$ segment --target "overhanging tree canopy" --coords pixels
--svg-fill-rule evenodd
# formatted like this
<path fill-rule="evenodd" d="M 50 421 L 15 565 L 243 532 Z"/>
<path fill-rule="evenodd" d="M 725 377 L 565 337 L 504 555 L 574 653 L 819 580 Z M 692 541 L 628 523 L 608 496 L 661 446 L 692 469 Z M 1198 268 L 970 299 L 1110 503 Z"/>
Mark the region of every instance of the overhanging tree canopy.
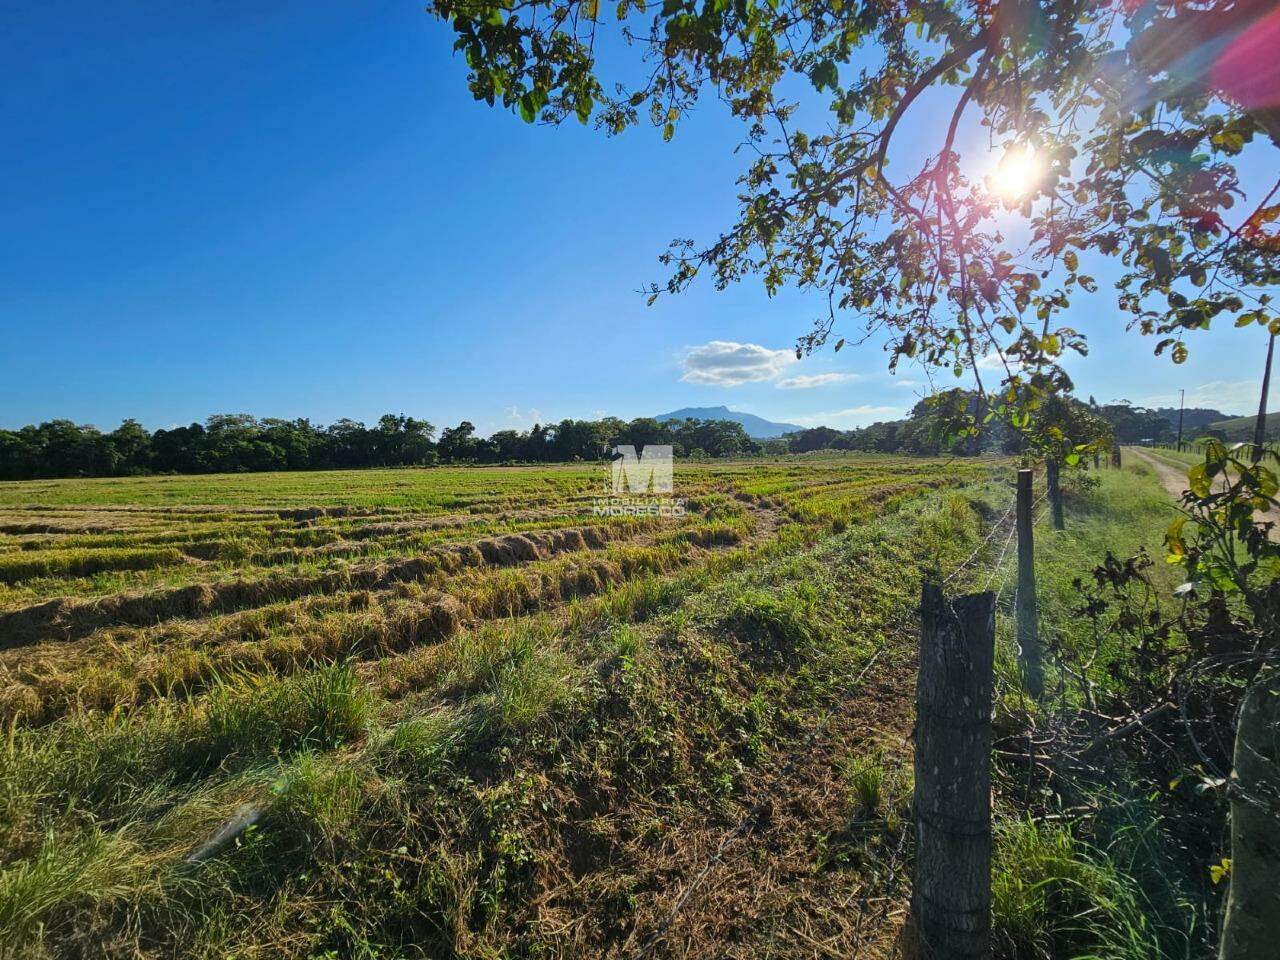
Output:
<path fill-rule="evenodd" d="M 574 118 L 617 133 L 646 117 L 670 138 L 695 101 L 712 96 L 743 121 L 754 157 L 742 177 L 738 221 L 707 245 L 680 240 L 662 257 L 672 272 L 649 293 L 677 292 L 704 273 L 721 286 L 756 273 L 771 292 L 788 283 L 826 294 L 828 309 L 797 347 L 807 352 L 834 338 L 883 332 L 895 366 L 904 357 L 973 377 L 1015 423 L 1047 395 L 1070 388 L 1059 362 L 1067 351 L 1086 351 L 1085 338 L 1060 318 L 1080 289 L 1093 292 L 1100 260 L 1112 257 L 1121 264 L 1117 284 L 1122 323 L 1160 338 L 1155 349 L 1181 363 L 1188 349 L 1183 336 L 1218 320 L 1280 329 L 1266 291 L 1280 280 L 1280 182 L 1252 190 L 1246 204 L 1235 161 L 1245 149 L 1274 150 L 1280 138 L 1280 11 L 1264 0 L 912 2 L 863 0 L 621 0 L 607 9 L 597 0 L 434 0 L 428 9 L 450 23 L 468 63 L 473 96 L 518 111 L 525 121 Z M 926 91 L 949 98 L 926 150 L 899 142 L 899 124 Z M 986 129 L 991 148 L 1005 157 L 992 185 L 956 146 L 976 122 Z M 925 157 L 916 168 L 891 161 L 905 153 Z M 636 81 L 606 75 L 605 61 Z"/>

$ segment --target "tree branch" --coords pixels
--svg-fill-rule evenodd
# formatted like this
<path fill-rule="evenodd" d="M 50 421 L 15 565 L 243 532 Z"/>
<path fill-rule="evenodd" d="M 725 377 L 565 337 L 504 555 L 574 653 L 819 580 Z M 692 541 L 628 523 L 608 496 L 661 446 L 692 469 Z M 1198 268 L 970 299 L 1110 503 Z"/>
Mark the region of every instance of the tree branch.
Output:
<path fill-rule="evenodd" d="M 924 72 L 906 92 L 895 108 L 881 134 L 876 156 L 875 168 L 877 175 L 881 173 L 889 143 L 898 123 L 916 98 L 945 72 L 956 67 L 965 62 L 973 55 L 987 46 L 988 40 L 988 32 L 985 28 L 973 38 L 960 44 Z"/>

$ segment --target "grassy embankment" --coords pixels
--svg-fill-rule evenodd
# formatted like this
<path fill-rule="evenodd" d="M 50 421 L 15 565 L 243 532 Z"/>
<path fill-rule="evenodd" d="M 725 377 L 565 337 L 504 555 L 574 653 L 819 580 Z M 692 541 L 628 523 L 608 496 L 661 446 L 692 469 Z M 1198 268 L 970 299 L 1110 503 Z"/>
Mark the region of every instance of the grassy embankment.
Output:
<path fill-rule="evenodd" d="M 995 872 L 996 915 L 1004 957 L 1102 956 L 1128 959 L 1207 955 L 1213 946 L 1203 941 L 1208 919 L 1216 913 L 1219 892 L 1210 881 L 1209 860 L 1197 860 L 1183 847 L 1182 808 L 1169 796 L 1171 772 L 1159 756 L 1134 764 L 1111 755 L 1100 771 L 1055 770 L 1054 796 L 1036 794 L 1046 781 L 1026 777 L 1024 760 L 1006 756 L 1001 765 L 1000 806 L 1004 808 Z M 1122 471 L 1103 470 L 1096 490 L 1067 486 L 1067 530 L 1055 533 L 1043 522 L 1037 528 L 1037 568 L 1042 640 L 1062 651 L 1070 670 L 1049 669 L 1050 695 L 1042 708 L 1031 704 L 1018 686 L 1011 585 L 998 620 L 998 675 L 1004 692 L 997 714 L 997 728 L 1047 730 L 1081 724 L 1086 699 L 1102 704 L 1124 698 L 1113 667 L 1131 667 L 1136 652 L 1111 633 L 1097 631 L 1077 579 L 1092 586 L 1091 569 L 1110 554 L 1121 563 L 1144 553 L 1152 561 L 1145 571 L 1155 587 L 1149 601 L 1168 610 L 1176 604 L 1171 590 L 1181 581 L 1178 569 L 1165 563 L 1163 533 L 1177 512 L 1151 467 L 1132 458 Z M 1037 812 L 1038 823 L 1026 818 L 1027 807 Z"/>

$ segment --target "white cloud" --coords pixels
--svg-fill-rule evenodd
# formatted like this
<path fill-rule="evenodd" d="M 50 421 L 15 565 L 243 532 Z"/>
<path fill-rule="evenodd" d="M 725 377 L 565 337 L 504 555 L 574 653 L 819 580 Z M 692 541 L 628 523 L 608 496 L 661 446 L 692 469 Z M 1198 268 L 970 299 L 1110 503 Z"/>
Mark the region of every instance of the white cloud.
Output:
<path fill-rule="evenodd" d="M 520 411 L 519 407 L 513 405 L 505 410 L 509 424 L 519 424 L 526 423 L 533 424 L 541 422 L 541 412 L 536 408 L 532 408 L 524 412 Z"/>
<path fill-rule="evenodd" d="M 1187 407 L 1202 407 L 1216 409 L 1234 416 L 1256 414 L 1259 402 L 1260 379 L 1240 379 L 1211 381 L 1187 389 L 1185 403 Z M 1175 391 L 1171 393 L 1149 396 L 1137 401 L 1139 405 L 1151 407 L 1178 407 L 1180 395 Z M 1274 379 L 1269 397 L 1271 411 L 1276 410 L 1277 384 Z"/>
<path fill-rule="evenodd" d="M 777 381 L 776 387 L 783 389 L 807 389 L 825 386 L 832 384 L 851 381 L 859 379 L 859 375 L 852 373 L 825 373 L 821 374 L 801 375 Z"/>
<path fill-rule="evenodd" d="M 895 386 L 900 387 L 914 387 L 919 385 L 919 381 L 904 378 L 902 379 L 895 379 Z"/>
<path fill-rule="evenodd" d="M 805 416 L 789 418 L 802 425 L 809 426 L 823 425 L 835 428 L 849 428 L 868 425 L 875 422 L 904 417 L 906 411 L 897 406 L 861 405 L 854 407 Z"/>
<path fill-rule="evenodd" d="M 796 362 L 794 351 L 770 349 L 757 344 L 746 344 L 715 340 L 689 350 L 683 359 L 683 381 L 697 384 L 732 387 L 746 383 L 772 380 L 791 364 Z"/>
<path fill-rule="evenodd" d="M 1006 368 L 1015 372 L 1019 369 L 1020 363 L 1016 358 L 1006 355 L 1003 359 L 999 353 L 993 352 L 978 359 L 976 366 L 979 370 L 996 371 L 1004 372 Z"/>
<path fill-rule="evenodd" d="M 980 358 L 976 365 L 980 369 L 987 370 L 1001 368 L 1002 364 L 1000 355 L 995 353 L 991 353 Z"/>

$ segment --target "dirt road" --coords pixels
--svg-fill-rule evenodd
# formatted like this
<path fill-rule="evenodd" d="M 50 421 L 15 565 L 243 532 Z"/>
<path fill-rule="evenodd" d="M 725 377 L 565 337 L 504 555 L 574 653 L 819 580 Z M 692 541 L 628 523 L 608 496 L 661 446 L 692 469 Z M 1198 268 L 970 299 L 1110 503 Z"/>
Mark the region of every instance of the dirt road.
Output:
<path fill-rule="evenodd" d="M 1136 457 L 1155 471 L 1163 486 L 1175 499 L 1180 501 L 1187 487 L 1186 473 L 1157 458 L 1144 449 L 1136 447 L 1126 447 L 1125 451 L 1128 455 Z"/>
<path fill-rule="evenodd" d="M 1125 451 L 1127 455 L 1135 457 L 1152 468 L 1165 488 L 1177 501 L 1181 501 L 1182 496 L 1187 487 L 1186 472 L 1161 460 L 1144 449 L 1136 447 L 1126 447 Z M 1271 539 L 1280 538 L 1280 510 L 1274 508 L 1262 515 L 1260 519 L 1274 522 L 1277 526 L 1272 530 Z"/>

